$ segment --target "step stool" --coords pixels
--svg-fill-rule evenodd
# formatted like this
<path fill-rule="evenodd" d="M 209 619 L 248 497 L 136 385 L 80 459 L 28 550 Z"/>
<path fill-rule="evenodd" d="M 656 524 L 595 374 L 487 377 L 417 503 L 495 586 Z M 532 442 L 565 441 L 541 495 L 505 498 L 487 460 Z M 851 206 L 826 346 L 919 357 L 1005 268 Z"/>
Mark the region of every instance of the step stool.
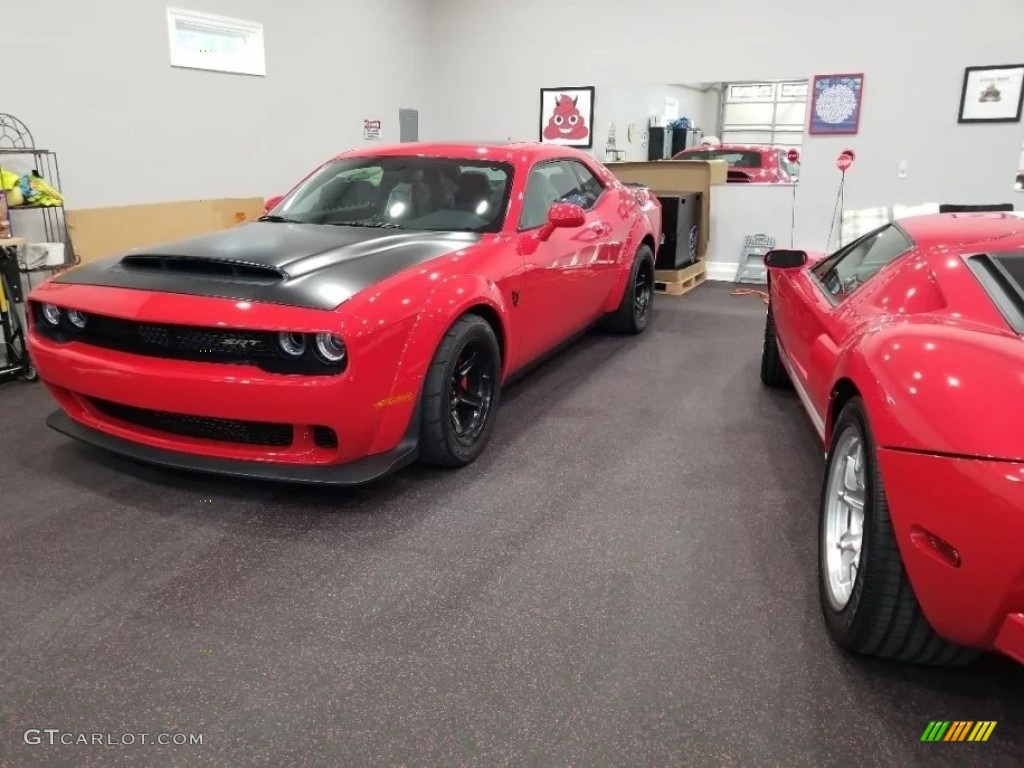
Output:
<path fill-rule="evenodd" d="M 744 247 L 734 283 L 746 283 L 767 284 L 767 270 L 763 260 L 766 253 L 775 247 L 775 238 L 762 234 L 758 234 L 745 237 Z"/>

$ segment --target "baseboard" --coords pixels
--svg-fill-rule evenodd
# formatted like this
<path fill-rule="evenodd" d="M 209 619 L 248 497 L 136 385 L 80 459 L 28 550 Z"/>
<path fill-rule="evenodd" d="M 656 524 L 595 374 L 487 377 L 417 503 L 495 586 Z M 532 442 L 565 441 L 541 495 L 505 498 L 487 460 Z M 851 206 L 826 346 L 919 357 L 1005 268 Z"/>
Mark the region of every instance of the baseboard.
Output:
<path fill-rule="evenodd" d="M 739 266 L 739 262 L 723 262 L 707 261 L 706 266 L 707 271 L 706 276 L 707 280 L 717 281 L 734 282 Z"/>

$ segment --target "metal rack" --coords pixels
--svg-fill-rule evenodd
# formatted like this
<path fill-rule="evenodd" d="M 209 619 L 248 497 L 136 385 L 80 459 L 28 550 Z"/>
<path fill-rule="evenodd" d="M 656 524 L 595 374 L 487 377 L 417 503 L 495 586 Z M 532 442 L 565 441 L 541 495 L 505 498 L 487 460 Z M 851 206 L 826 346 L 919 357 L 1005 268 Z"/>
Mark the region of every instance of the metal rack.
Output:
<path fill-rule="evenodd" d="M 61 183 L 57 154 L 50 150 L 37 148 L 31 133 L 22 121 L 10 114 L 0 112 L 0 170 L 13 158 L 18 156 L 31 158 L 33 170 L 59 191 Z M 41 216 L 45 241 L 64 243 L 65 264 L 20 269 L 22 273 L 52 272 L 77 262 L 70 239 L 63 204 L 51 206 L 24 204 L 18 206 L 8 205 L 9 212 L 31 212 Z M 15 217 L 11 216 L 11 236 L 18 236 Z"/>

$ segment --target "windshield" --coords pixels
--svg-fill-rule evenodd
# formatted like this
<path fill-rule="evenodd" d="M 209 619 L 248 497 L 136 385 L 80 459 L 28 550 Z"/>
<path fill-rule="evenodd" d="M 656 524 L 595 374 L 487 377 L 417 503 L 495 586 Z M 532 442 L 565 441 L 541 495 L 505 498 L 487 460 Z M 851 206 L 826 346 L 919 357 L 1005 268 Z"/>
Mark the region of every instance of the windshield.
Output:
<path fill-rule="evenodd" d="M 410 156 L 340 158 L 320 168 L 269 212 L 267 219 L 302 223 L 377 227 L 437 231 L 499 232 L 502 228 L 509 200 L 513 170 L 509 164 L 472 160 Z"/>
<path fill-rule="evenodd" d="M 762 157 L 760 152 L 754 151 L 724 150 L 703 150 L 696 152 L 687 152 L 677 155 L 677 159 L 706 161 L 711 160 L 724 160 L 730 167 L 741 168 L 762 168 Z"/>

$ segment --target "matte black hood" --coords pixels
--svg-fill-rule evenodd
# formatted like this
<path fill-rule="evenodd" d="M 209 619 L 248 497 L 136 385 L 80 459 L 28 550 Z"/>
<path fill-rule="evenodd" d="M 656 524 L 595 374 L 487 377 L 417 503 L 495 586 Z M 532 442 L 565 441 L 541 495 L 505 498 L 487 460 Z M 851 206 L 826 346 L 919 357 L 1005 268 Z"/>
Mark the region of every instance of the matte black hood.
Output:
<path fill-rule="evenodd" d="M 274 303 L 318 309 L 332 309 L 362 290 L 398 272 L 479 242 L 480 234 L 412 231 L 376 228 L 263 222 L 255 222 L 231 229 L 141 249 L 81 266 L 55 278 L 55 282 L 93 285 Z"/>

